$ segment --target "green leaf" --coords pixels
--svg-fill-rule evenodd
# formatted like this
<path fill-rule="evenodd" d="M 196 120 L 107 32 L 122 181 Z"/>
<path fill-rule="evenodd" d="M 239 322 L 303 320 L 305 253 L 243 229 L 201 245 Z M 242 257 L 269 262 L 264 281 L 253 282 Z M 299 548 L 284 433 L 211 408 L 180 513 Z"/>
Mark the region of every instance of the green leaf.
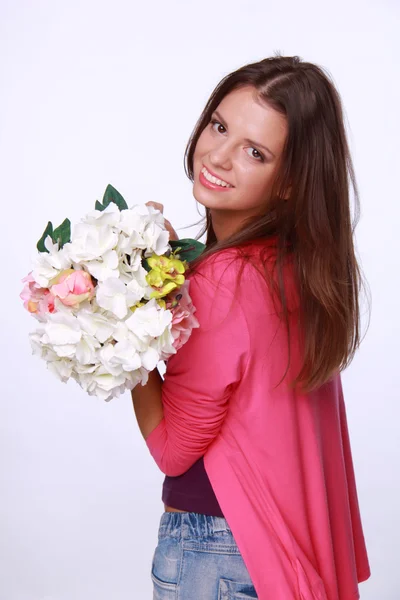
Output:
<path fill-rule="evenodd" d="M 51 222 L 52 221 L 49 221 L 41 237 L 37 243 L 37 248 L 39 252 L 48 252 L 47 248 L 45 247 L 44 242 L 48 235 L 50 235 L 53 239 L 53 226 Z"/>
<path fill-rule="evenodd" d="M 147 258 L 143 257 L 141 263 L 144 269 L 148 272 L 152 271 L 151 270 L 151 267 L 149 265 L 147 261 Z"/>
<path fill-rule="evenodd" d="M 128 208 L 128 206 L 126 202 L 120 193 L 110 184 L 108 184 L 104 194 L 103 200 L 103 204 L 105 208 L 112 202 L 116 204 L 121 211 Z"/>
<path fill-rule="evenodd" d="M 177 240 L 170 240 L 169 245 L 171 246 L 172 250 L 176 250 L 177 247 L 181 248 L 178 252 L 179 257 L 183 260 L 190 262 L 196 258 L 202 253 L 205 248 L 205 244 L 196 240 L 189 238 Z"/>
<path fill-rule="evenodd" d="M 52 237 L 54 243 L 58 242 L 60 248 L 64 247 L 64 244 L 70 241 L 71 233 L 71 225 L 70 221 L 67 217 L 53 232 Z"/>
<path fill-rule="evenodd" d="M 103 211 L 106 207 L 102 205 L 99 201 L 96 200 L 95 207 L 96 210 Z"/>

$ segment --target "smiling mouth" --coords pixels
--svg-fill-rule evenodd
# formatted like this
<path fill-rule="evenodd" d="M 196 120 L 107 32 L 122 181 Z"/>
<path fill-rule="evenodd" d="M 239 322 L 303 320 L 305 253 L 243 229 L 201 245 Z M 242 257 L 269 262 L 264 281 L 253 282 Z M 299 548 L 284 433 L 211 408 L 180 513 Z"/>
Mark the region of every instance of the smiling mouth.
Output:
<path fill-rule="evenodd" d="M 225 188 L 230 188 L 234 187 L 226 181 L 216 177 L 211 174 L 203 164 L 201 171 L 206 180 L 215 185 L 218 185 Z"/>

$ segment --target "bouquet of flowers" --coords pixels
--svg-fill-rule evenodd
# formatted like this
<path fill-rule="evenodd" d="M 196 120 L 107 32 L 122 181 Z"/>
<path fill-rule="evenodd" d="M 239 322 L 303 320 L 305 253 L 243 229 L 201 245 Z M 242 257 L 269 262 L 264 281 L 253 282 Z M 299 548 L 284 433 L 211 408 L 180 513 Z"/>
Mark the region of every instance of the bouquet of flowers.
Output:
<path fill-rule="evenodd" d="M 184 275 L 190 261 L 202 251 L 205 245 L 191 239 L 169 241 L 169 233 L 165 228 L 163 214 L 151 206 L 136 204 L 130 208 L 116 189 L 108 185 L 101 203 L 96 201 L 95 210 L 90 212 L 75 226 L 71 236 L 71 224 L 67 218 L 57 229 L 49 222 L 39 242 L 31 271 L 23 280 L 25 287 L 20 295 L 26 309 L 40 322 L 40 326 L 29 335 L 33 352 L 46 361 L 49 369 L 64 382 L 72 378 L 88 393 L 107 401 L 140 383 L 146 385 L 151 370 L 177 352 L 190 336 L 193 328 L 199 327 L 189 292 L 189 284 Z"/>

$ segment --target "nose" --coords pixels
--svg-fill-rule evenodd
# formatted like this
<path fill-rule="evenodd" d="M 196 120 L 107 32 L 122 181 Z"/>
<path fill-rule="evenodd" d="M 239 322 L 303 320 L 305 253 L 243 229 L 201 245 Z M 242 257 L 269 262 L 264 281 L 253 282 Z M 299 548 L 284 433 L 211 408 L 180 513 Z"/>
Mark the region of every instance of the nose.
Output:
<path fill-rule="evenodd" d="M 210 161 L 213 166 L 217 168 L 221 168 L 228 171 L 232 168 L 232 150 L 228 142 L 229 141 L 220 141 L 218 145 L 217 145 L 210 151 L 209 155 Z"/>

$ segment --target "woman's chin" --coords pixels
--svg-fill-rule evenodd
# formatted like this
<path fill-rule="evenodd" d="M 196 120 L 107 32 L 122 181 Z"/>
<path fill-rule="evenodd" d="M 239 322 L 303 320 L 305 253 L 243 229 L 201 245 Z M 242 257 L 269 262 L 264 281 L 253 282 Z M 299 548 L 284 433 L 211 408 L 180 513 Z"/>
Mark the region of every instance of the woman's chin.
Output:
<path fill-rule="evenodd" d="M 195 198 L 196 202 L 200 204 L 206 208 L 210 208 L 210 202 L 201 191 L 199 191 L 196 185 L 194 185 L 193 190 L 193 197 Z"/>
<path fill-rule="evenodd" d="M 217 196 L 217 194 L 213 194 L 211 190 L 207 190 L 201 183 L 198 183 L 193 185 L 193 195 L 196 201 L 203 206 L 210 209 L 215 208 L 221 208 L 222 206 L 221 200 Z"/>

